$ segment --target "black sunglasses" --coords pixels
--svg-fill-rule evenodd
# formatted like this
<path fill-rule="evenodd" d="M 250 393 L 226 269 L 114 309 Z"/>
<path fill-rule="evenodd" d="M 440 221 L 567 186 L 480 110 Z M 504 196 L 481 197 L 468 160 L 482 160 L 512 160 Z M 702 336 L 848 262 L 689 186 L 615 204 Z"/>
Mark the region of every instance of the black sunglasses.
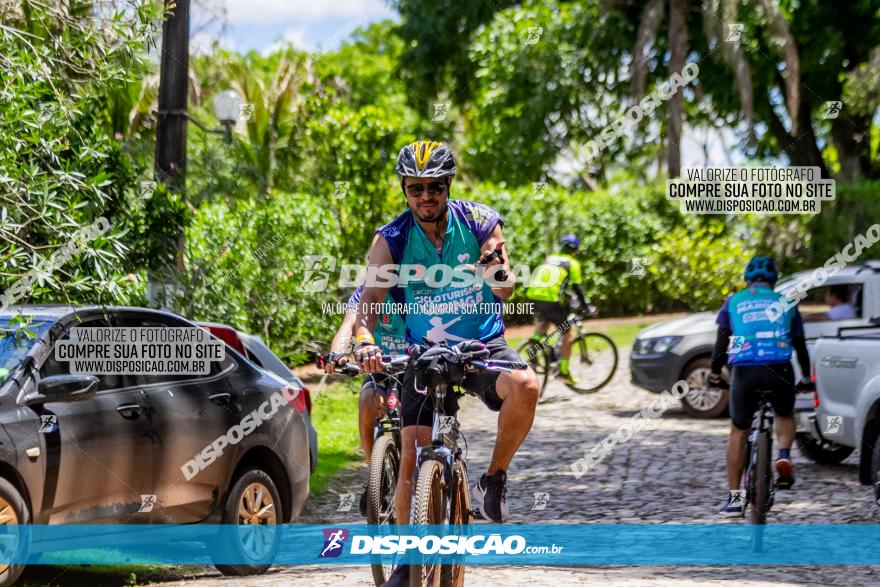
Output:
<path fill-rule="evenodd" d="M 405 191 L 406 189 L 407 194 L 414 197 L 419 196 L 424 193 L 425 188 L 430 195 L 441 195 L 446 190 L 447 186 L 444 182 L 433 182 L 429 184 L 413 184 L 406 186 Z"/>

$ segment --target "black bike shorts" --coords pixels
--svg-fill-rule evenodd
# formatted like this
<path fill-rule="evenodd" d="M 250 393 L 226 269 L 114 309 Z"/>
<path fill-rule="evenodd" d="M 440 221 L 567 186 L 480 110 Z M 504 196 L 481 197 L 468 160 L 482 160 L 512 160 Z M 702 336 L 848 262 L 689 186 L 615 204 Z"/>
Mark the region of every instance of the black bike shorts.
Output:
<path fill-rule="evenodd" d="M 370 390 L 375 393 L 379 393 L 386 394 L 391 383 L 389 374 L 380 372 L 368 374 L 364 380 L 361 389 L 362 392 Z"/>
<path fill-rule="evenodd" d="M 402 427 L 415 425 L 432 426 L 433 408 L 433 399 L 426 393 L 420 393 L 415 390 L 415 371 L 411 365 L 404 374 L 401 404 Z M 500 373 L 496 371 L 484 371 L 466 375 L 462 387 L 476 394 L 489 409 L 496 412 L 500 410 L 503 403 L 496 390 L 496 383 Z M 490 352 L 489 359 L 523 363 L 522 359 L 515 350 L 507 346 L 503 335 L 493 338 L 485 343 Z M 455 415 L 459 407 L 454 390 L 450 388 L 446 393 L 443 409 L 445 415 Z"/>
<path fill-rule="evenodd" d="M 749 429 L 759 402 L 759 391 L 764 390 L 771 392 L 769 398 L 776 416 L 789 416 L 793 414 L 796 392 L 793 369 L 789 362 L 760 365 L 734 365 L 732 369 L 729 402 L 730 417 L 733 425 L 742 430 Z"/>
<path fill-rule="evenodd" d="M 541 322 L 550 322 L 556 325 L 564 323 L 567 319 L 567 313 L 565 307 L 561 304 L 557 302 L 535 301 L 534 306 L 535 312 Z"/>

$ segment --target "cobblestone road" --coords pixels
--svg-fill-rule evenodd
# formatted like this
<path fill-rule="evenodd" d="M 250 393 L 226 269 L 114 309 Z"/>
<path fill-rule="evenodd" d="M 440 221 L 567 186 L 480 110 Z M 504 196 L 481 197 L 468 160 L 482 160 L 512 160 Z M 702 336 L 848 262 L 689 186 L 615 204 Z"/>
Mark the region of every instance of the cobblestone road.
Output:
<path fill-rule="evenodd" d="M 677 405 L 650 423 L 627 443 L 616 446 L 600 465 L 576 480 L 569 465 L 642 408 L 647 407 L 657 396 L 630 385 L 625 355 L 616 376 L 608 387 L 594 395 L 578 396 L 556 382 L 548 390 L 546 400 L 540 404 L 532 430 L 509 470 L 509 501 L 513 523 L 716 523 L 722 520 L 716 514 L 726 490 L 724 459 L 728 423 L 724 420 L 695 420 L 684 415 Z M 518 568 L 468 567 L 469 585 L 574 585 L 599 582 L 612 585 L 706 585 L 728 583 L 755 585 L 858 585 L 880 584 L 879 568 L 862 566 L 728 567 L 643 566 L 639 567 Z M 794 450 L 797 481 L 792 491 L 779 493 L 771 515 L 773 524 L 796 523 L 880 523 L 880 515 L 870 499 L 870 489 L 857 484 L 857 453 L 839 466 L 816 466 Z M 175 583 L 181 585 L 372 585 L 368 567 L 298 567 L 278 569 L 266 576 L 243 580 L 225 579 L 207 569 L 203 578 Z M 495 417 L 476 400 L 467 397 L 460 417 L 469 445 L 468 463 L 473 481 L 485 469 L 496 430 Z M 310 501 L 302 523 L 361 523 L 355 507 L 348 513 L 336 512 L 339 499 L 334 493 Z M 363 469 L 346 473 L 332 489 L 340 493 L 358 492 L 365 474 Z M 534 510 L 536 492 L 549 494 L 544 510 Z"/>

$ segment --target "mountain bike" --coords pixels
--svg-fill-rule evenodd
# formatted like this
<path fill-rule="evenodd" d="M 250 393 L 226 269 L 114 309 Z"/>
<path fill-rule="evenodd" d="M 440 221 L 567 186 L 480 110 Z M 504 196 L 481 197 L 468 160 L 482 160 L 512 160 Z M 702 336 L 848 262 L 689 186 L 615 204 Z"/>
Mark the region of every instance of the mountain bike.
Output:
<path fill-rule="evenodd" d="M 583 322 L 587 319 L 597 315 L 596 306 L 589 304 L 585 310 L 571 313 L 566 321 L 559 325 L 541 340 L 529 339 L 519 347 L 518 352 L 537 374 L 541 383 L 541 397 L 550 379 L 560 374 L 562 335 L 570 329 L 574 328 L 569 365 L 570 370 L 577 383 L 565 383 L 573 391 L 584 394 L 596 392 L 606 385 L 615 374 L 618 362 L 618 352 L 615 344 L 607 335 L 597 332 L 585 332 Z M 550 343 L 555 337 L 555 343 Z"/>
<path fill-rule="evenodd" d="M 746 460 L 742 478 L 742 487 L 744 487 L 743 518 L 748 509 L 751 524 L 755 525 L 753 536 L 753 548 L 760 552 L 763 548 L 763 531 L 761 527 L 767 523 L 767 516 L 774 501 L 775 488 L 772 470 L 772 442 L 775 415 L 769 398 L 771 390 L 756 390 L 759 397 L 758 406 L 747 437 Z M 815 389 L 815 383 L 797 383 L 797 392 L 809 392 Z M 717 386 L 722 389 L 729 389 L 729 384 L 722 380 Z"/>
<path fill-rule="evenodd" d="M 385 413 L 374 421 L 374 442 L 369 465 L 369 480 L 367 486 L 367 524 L 379 526 L 392 526 L 397 523 L 394 506 L 394 499 L 398 478 L 401 440 L 400 436 L 401 422 L 399 399 L 401 397 L 402 385 L 401 377 L 411 359 L 408 355 L 401 355 L 396 357 L 383 359 L 383 373 L 388 374 L 387 385 L 382 391 L 385 398 Z M 375 556 L 370 563 L 374 581 L 377 587 L 387 581 L 393 571 L 394 561 Z M 362 370 L 355 364 L 348 363 L 336 369 L 339 373 L 354 377 L 362 374 Z M 323 361 L 327 360 L 326 356 L 320 355 L 318 367 L 323 369 Z"/>
<path fill-rule="evenodd" d="M 459 445 L 460 429 L 456 416 L 444 414 L 444 399 L 448 393 L 472 393 L 457 387 L 469 373 L 487 370 L 510 372 L 517 368 L 526 368 L 524 363 L 485 360 L 490 352 L 479 341 L 464 341 L 454 346 L 436 345 L 428 348 L 417 346 L 411 352 L 418 387 L 427 389 L 433 399 L 433 421 L 430 445 L 417 446 L 417 459 L 414 474 L 415 485 L 411 511 L 411 524 L 423 527 L 427 525 L 445 525 L 464 526 L 471 524 L 472 516 L 466 462 Z M 410 587 L 419 587 L 426 585 L 457 586 L 463 585 L 464 565 L 460 563 L 438 565 L 437 559 L 425 556 L 410 569 Z"/>

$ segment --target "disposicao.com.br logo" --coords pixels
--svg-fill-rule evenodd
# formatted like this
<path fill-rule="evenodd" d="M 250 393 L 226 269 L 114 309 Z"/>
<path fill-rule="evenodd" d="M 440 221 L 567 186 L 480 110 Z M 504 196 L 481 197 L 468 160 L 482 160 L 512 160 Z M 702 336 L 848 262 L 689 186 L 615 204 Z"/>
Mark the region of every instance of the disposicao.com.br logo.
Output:
<path fill-rule="evenodd" d="M 380 536 L 362 535 L 352 535 L 349 553 L 353 555 L 404 555 L 417 553 L 424 555 L 468 555 L 472 556 L 487 555 L 554 554 L 562 553 L 563 547 L 555 545 L 529 546 L 522 535 L 510 535 L 503 538 L 501 534 L 479 535 L 411 535 L 401 534 Z M 321 557 L 337 557 L 342 551 L 342 547 L 347 537 L 339 537 L 337 529 L 324 529 L 325 539 Z M 332 545 L 331 553 L 326 551 Z"/>

